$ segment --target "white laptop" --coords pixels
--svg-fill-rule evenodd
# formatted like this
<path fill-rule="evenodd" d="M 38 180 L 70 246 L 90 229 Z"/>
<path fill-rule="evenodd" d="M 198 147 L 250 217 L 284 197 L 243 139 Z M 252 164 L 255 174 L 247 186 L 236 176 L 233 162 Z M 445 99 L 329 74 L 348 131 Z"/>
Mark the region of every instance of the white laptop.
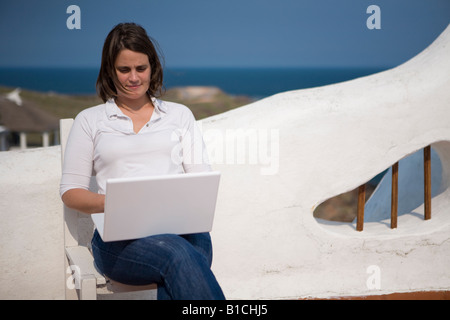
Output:
<path fill-rule="evenodd" d="M 122 178 L 108 179 L 106 185 L 105 213 L 98 213 L 90 215 L 103 241 L 111 241 L 135 239 L 152 235 L 168 233 L 175 234 L 185 234 L 205 232 L 211 231 L 212 227 L 218 191 L 220 176 L 220 172 L 214 171 L 213 172 L 191 173 L 157 176 L 133 178 Z"/>

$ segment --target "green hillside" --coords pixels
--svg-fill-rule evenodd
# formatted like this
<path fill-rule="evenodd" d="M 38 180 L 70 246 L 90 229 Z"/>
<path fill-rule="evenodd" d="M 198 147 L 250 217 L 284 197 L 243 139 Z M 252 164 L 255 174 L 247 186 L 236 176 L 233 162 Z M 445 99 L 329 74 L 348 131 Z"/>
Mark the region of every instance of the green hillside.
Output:
<path fill-rule="evenodd" d="M 231 96 L 216 88 L 212 87 L 185 87 L 180 88 L 175 88 L 167 90 L 165 94 L 161 99 L 181 103 L 187 105 L 192 111 L 197 119 L 201 119 L 216 114 L 250 103 L 252 99 L 242 96 Z M 74 117 L 83 109 L 102 103 L 101 99 L 94 95 L 67 95 L 51 93 L 45 93 L 21 89 L 20 96 L 25 100 L 33 101 L 42 109 L 54 115 L 58 118 L 67 118 Z M 16 88 L 0 87 L 0 94 L 4 94 L 10 92 Z"/>

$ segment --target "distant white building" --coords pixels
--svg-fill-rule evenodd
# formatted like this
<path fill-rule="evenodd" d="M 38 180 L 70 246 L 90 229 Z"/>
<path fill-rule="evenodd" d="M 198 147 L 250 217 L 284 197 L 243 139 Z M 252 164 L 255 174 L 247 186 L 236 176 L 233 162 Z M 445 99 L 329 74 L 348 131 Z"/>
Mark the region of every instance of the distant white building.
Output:
<path fill-rule="evenodd" d="M 20 93 L 20 89 L 16 89 L 4 96 L 0 96 L 0 125 L 4 128 L 0 133 L 0 151 L 8 150 L 10 146 L 17 144 L 23 149 L 27 148 L 27 134 L 32 133 L 37 133 L 42 134 L 42 145 L 46 147 L 52 144 L 58 144 L 58 136 L 59 122 L 57 118 L 41 109 L 32 102 L 21 98 Z M 53 133 L 53 143 L 50 143 L 50 137 Z"/>

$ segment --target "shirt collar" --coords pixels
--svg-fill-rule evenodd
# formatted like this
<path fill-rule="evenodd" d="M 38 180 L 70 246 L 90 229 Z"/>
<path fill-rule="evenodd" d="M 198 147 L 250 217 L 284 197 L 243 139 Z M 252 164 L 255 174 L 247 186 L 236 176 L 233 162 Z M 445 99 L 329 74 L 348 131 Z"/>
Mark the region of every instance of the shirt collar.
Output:
<path fill-rule="evenodd" d="M 154 106 L 158 113 L 160 113 L 162 117 L 162 113 L 165 114 L 168 112 L 167 107 L 164 101 L 157 99 L 153 97 L 151 99 Z"/>
<path fill-rule="evenodd" d="M 106 112 L 108 119 L 113 120 L 118 118 L 119 117 L 124 117 L 123 113 L 120 109 L 115 102 L 114 98 L 110 98 L 106 103 Z M 156 112 L 161 119 L 166 113 L 167 115 L 167 108 L 164 102 L 161 100 L 152 97 L 151 100 Z"/>

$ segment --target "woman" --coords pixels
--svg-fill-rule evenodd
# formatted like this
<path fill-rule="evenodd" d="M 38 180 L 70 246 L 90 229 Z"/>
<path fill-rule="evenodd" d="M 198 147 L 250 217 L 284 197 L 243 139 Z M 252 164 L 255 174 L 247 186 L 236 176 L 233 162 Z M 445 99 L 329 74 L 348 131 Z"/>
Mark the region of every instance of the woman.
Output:
<path fill-rule="evenodd" d="M 104 212 L 106 178 L 170 174 L 210 170 L 201 136 L 191 111 L 185 106 L 155 99 L 161 93 L 163 77 L 162 69 L 155 47 L 142 27 L 132 23 L 125 23 L 115 26 L 105 40 L 100 71 L 97 82 L 97 90 L 104 103 L 84 110 L 76 117 L 67 144 L 60 189 L 62 200 L 68 207 L 87 213 Z M 96 230 L 92 240 L 92 249 L 96 265 L 100 271 L 112 279 L 126 284 L 137 285 L 158 283 L 158 299 L 224 299 L 224 295 L 211 270 L 212 247 L 209 233 L 195 234 L 179 236 L 170 234 L 158 235 L 135 240 L 110 242 L 104 243 Z M 88 190 L 92 171 L 96 176 L 99 192 L 95 193 Z"/>

